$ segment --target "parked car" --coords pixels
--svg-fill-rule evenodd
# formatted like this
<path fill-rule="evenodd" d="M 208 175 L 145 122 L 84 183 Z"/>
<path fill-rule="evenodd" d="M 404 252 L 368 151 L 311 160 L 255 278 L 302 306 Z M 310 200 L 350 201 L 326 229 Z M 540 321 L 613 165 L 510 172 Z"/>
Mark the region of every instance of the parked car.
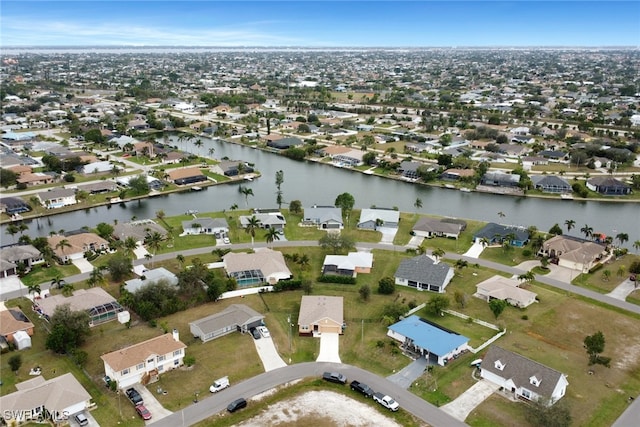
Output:
<path fill-rule="evenodd" d="M 256 328 L 250 328 L 250 333 L 252 334 L 253 338 L 257 340 L 261 338 L 261 334 L 260 333 Z"/>
<path fill-rule="evenodd" d="M 247 402 L 245 398 L 239 398 L 230 403 L 227 407 L 227 410 L 232 413 L 247 406 Z"/>
<path fill-rule="evenodd" d="M 323 375 L 323 379 L 330 382 L 341 384 L 346 384 L 347 380 L 347 379 L 343 374 L 336 372 L 324 372 Z"/>
<path fill-rule="evenodd" d="M 370 398 L 374 393 L 374 391 L 367 385 L 358 381 L 355 380 L 351 382 L 350 387 L 352 390 L 357 391 L 364 395 L 365 397 Z"/>
<path fill-rule="evenodd" d="M 215 393 L 224 389 L 230 386 L 230 384 L 228 376 L 226 376 L 216 380 L 210 387 L 210 389 L 209 389 L 211 393 Z"/>
<path fill-rule="evenodd" d="M 87 418 L 84 414 L 85 413 L 79 412 L 81 413 L 75 414 L 74 418 L 77 423 L 81 426 L 85 426 L 89 424 L 89 420 Z"/>
<path fill-rule="evenodd" d="M 106 387 L 109 388 L 110 388 L 111 382 L 112 381 L 110 377 L 108 375 L 103 377 L 103 382 L 104 382 Z"/>
<path fill-rule="evenodd" d="M 399 409 L 399 405 L 394 399 L 389 396 L 382 393 L 377 392 L 373 394 L 373 399 L 381 405 L 391 411 L 396 411 Z"/>
<path fill-rule="evenodd" d="M 143 399 L 139 393 L 136 389 L 132 387 L 128 389 L 125 391 L 127 398 L 136 406 L 142 405 L 144 404 Z"/>
<path fill-rule="evenodd" d="M 264 326 L 260 326 L 256 328 L 264 338 L 268 338 L 270 337 L 270 333 L 268 329 Z"/>
<path fill-rule="evenodd" d="M 148 410 L 144 405 L 140 405 L 136 406 L 136 408 L 137 413 L 145 420 L 150 420 L 152 417 L 151 413 Z"/>
<path fill-rule="evenodd" d="M 223 243 L 226 244 L 230 244 L 230 239 L 228 237 L 224 237 L 223 239 Z"/>

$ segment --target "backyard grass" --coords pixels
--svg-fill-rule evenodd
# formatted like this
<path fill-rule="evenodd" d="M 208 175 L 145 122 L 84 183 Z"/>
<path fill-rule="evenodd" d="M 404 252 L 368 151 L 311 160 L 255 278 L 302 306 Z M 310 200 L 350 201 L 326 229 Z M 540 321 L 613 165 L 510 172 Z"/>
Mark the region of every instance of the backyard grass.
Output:
<path fill-rule="evenodd" d="M 500 247 L 487 247 L 481 252 L 480 258 L 486 260 L 510 266 L 515 266 L 525 261 L 534 260 L 536 259 L 535 255 L 525 256 L 522 252 L 527 249 L 530 249 L 530 243 L 526 246 L 521 248 L 511 246 L 507 249 Z"/>
<path fill-rule="evenodd" d="M 75 275 L 80 273 L 80 270 L 74 265 L 62 265 L 54 264 L 50 267 L 46 267 L 43 265 L 35 265 L 28 274 L 21 278 L 21 280 L 25 286 L 29 286 L 49 282 L 54 278 L 58 277 L 63 278 Z"/>

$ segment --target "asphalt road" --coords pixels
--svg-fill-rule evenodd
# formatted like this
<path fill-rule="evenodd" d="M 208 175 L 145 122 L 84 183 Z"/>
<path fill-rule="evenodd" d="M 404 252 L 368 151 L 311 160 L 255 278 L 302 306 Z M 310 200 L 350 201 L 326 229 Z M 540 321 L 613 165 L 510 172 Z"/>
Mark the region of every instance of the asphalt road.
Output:
<path fill-rule="evenodd" d="M 453 427 L 466 425 L 438 408 L 386 379 L 354 366 L 324 362 L 308 362 L 292 365 L 259 375 L 232 386 L 225 390 L 207 397 L 165 418 L 159 420 L 150 425 L 157 427 L 165 427 L 188 426 L 206 419 L 219 413 L 226 414 L 226 406 L 232 401 L 240 397 L 248 399 L 258 394 L 294 380 L 309 377 L 319 378 L 324 371 L 337 371 L 346 375 L 349 380 L 356 379 L 366 383 L 375 390 L 390 395 L 400 404 L 401 408 L 411 413 L 418 418 L 431 425 Z M 248 407 L 254 403 L 248 400 Z M 346 384 L 345 390 L 349 389 Z"/>

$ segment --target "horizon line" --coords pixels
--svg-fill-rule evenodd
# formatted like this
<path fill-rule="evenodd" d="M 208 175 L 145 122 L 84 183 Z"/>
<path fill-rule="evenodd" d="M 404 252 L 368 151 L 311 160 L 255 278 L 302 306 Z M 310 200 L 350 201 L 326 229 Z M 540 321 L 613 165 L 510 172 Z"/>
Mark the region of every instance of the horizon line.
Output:
<path fill-rule="evenodd" d="M 394 46 L 359 46 L 355 45 L 351 46 L 336 46 L 328 45 L 324 46 L 286 45 L 271 46 L 267 45 L 236 45 L 232 46 L 216 45 L 148 45 L 126 44 L 102 45 L 80 45 L 70 44 L 68 45 L 9 45 L 3 46 L 3 49 L 55 48 L 75 48 L 79 49 L 84 48 L 183 48 L 196 49 L 201 48 L 230 49 L 245 49 L 249 48 L 268 49 L 444 49 L 468 49 L 491 48 L 502 48 L 506 49 L 521 48 L 615 48 L 640 49 L 640 45 L 627 45 L 623 44 L 617 45 L 537 45 L 438 45 L 410 46 L 404 46 L 400 45 Z"/>

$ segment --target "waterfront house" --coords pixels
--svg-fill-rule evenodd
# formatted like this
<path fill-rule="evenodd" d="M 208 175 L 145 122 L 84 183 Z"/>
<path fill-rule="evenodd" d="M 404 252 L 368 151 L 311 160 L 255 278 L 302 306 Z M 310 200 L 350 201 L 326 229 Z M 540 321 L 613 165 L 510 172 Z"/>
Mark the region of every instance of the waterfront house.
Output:
<path fill-rule="evenodd" d="M 440 237 L 444 237 L 457 239 L 462 231 L 464 231 L 466 227 L 466 221 L 449 218 L 438 219 L 427 217 L 421 217 L 417 222 L 412 229 L 412 232 L 417 236 L 429 238 Z"/>
<path fill-rule="evenodd" d="M 309 226 L 315 226 L 320 229 L 333 230 L 340 230 L 344 228 L 341 209 L 333 206 L 319 206 L 315 205 L 304 209 L 302 225 Z"/>
<path fill-rule="evenodd" d="M 381 227 L 388 228 L 398 228 L 400 219 L 400 213 L 398 210 L 386 209 L 365 209 L 367 208 L 361 210 L 360 218 L 356 227 L 361 229 L 376 230 Z"/>
<path fill-rule="evenodd" d="M 40 199 L 42 205 L 50 209 L 54 209 L 73 205 L 77 203 L 74 189 L 57 188 L 55 189 L 50 189 L 50 190 L 38 193 L 37 197 Z"/>
<path fill-rule="evenodd" d="M 513 246 L 521 247 L 525 245 L 529 239 L 529 232 L 523 227 L 510 226 L 493 223 L 488 223 L 474 235 L 474 242 L 479 243 L 488 242 L 489 245 L 496 244 L 501 244 L 506 241 Z"/>
<path fill-rule="evenodd" d="M 631 194 L 631 186 L 616 178 L 604 176 L 597 176 L 587 180 L 586 185 L 588 189 L 592 190 L 604 195 L 626 195 Z"/>
<path fill-rule="evenodd" d="M 532 176 L 531 179 L 534 185 L 534 188 L 546 193 L 568 193 L 572 192 L 572 188 L 569 182 L 563 178 L 553 175 L 544 175 L 540 176 Z"/>

